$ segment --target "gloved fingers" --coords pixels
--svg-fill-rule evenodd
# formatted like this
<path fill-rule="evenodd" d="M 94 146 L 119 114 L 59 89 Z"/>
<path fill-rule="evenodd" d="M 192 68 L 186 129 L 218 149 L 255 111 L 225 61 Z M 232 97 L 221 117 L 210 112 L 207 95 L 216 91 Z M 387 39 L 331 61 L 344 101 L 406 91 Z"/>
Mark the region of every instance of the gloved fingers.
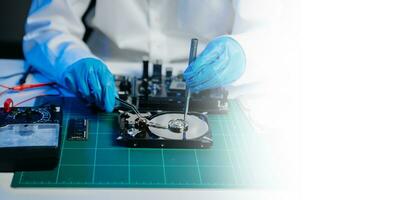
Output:
<path fill-rule="evenodd" d="M 190 85 L 197 80 L 202 79 L 202 75 L 210 72 L 207 71 L 213 70 L 209 67 L 211 65 L 209 64 L 199 64 L 194 67 L 200 69 L 195 71 L 197 72 L 195 73 L 188 73 L 184 74 L 184 77 L 186 84 Z"/>
<path fill-rule="evenodd" d="M 204 79 L 211 75 L 215 74 L 215 67 L 219 61 L 218 59 L 219 55 L 218 57 L 217 55 L 215 59 L 202 59 L 202 57 L 198 57 L 200 58 L 199 60 L 195 60 L 189 67 L 196 69 L 189 72 L 185 72 L 184 75 L 183 75 L 187 85 L 189 85 L 189 87 L 194 84 L 197 84 L 197 82 L 201 82 L 205 81 Z"/>
<path fill-rule="evenodd" d="M 79 75 L 79 74 L 74 75 L 78 78 L 75 79 L 78 80 L 73 82 L 78 85 L 76 86 L 77 90 L 83 98 L 85 98 L 88 102 L 93 103 L 95 102 L 93 97 L 91 97 L 89 83 L 87 78 L 83 78 L 83 74 Z M 72 78 L 72 76 L 69 77 Z M 80 78 L 81 76 L 82 78 Z"/>
<path fill-rule="evenodd" d="M 208 45 L 196 59 L 196 60 L 191 63 L 184 73 L 185 78 L 188 77 L 193 77 L 197 74 L 198 74 L 203 70 L 205 66 L 209 66 L 221 57 L 221 55 L 224 51 L 225 50 L 223 46 L 209 45 Z"/>
<path fill-rule="evenodd" d="M 104 66 L 101 67 L 103 68 L 99 69 L 100 75 L 101 76 L 99 76 L 102 87 L 102 101 L 104 102 L 103 109 L 107 112 L 112 112 L 114 108 L 115 104 L 115 98 L 117 94 L 113 76 L 109 70 Z"/>
<path fill-rule="evenodd" d="M 193 79 L 193 81 L 189 83 L 188 82 L 189 88 L 195 92 L 200 91 L 206 89 L 214 88 L 218 87 L 222 85 L 222 79 L 225 75 L 225 67 L 223 66 L 227 65 L 227 62 L 223 61 L 222 62 L 216 63 L 215 62 L 215 66 L 211 66 L 207 67 L 210 70 L 206 70 L 204 74 L 200 74 L 198 79 Z M 213 68 L 219 69 L 216 71 Z"/>
<path fill-rule="evenodd" d="M 79 67 L 75 66 L 65 73 L 64 80 L 64 85 L 69 89 L 74 92 L 78 93 L 81 97 L 86 99 L 89 102 L 93 103 L 94 101 L 92 97 L 90 97 L 90 92 L 87 80 L 88 79 L 84 78 L 85 74 L 83 71 L 75 70 Z"/>
<path fill-rule="evenodd" d="M 87 78 L 90 95 L 94 100 L 97 105 L 102 108 L 103 103 L 102 98 L 102 86 L 99 80 L 98 76 L 100 76 L 96 73 L 95 69 L 91 68 L 92 69 L 88 69 L 88 74 L 86 78 Z"/>
<path fill-rule="evenodd" d="M 220 77 L 224 77 L 227 70 L 227 65 L 229 64 L 229 60 L 226 52 L 225 51 L 222 55 L 211 63 L 207 64 L 203 66 L 203 70 L 188 79 L 186 82 L 191 89 L 194 90 L 201 90 L 206 89 L 210 87 L 214 87 L 219 86 L 222 81 Z"/>
<path fill-rule="evenodd" d="M 104 93 L 104 102 L 105 100 L 104 108 L 106 112 L 112 112 L 115 106 L 115 99 L 116 89 L 114 84 L 108 84 Z"/>
<path fill-rule="evenodd" d="M 211 66 L 207 66 L 202 71 L 190 78 L 186 81 L 187 86 L 192 89 L 199 86 L 200 85 L 204 84 L 206 82 L 211 79 L 215 79 L 217 77 L 215 72 L 212 68 Z"/>
<path fill-rule="evenodd" d="M 215 76 L 212 81 L 212 79 L 211 79 L 204 82 L 200 84 L 191 86 L 191 91 L 196 92 L 201 91 L 207 89 L 215 88 L 220 86 L 219 82 L 220 80 L 221 79 L 217 76 Z"/>

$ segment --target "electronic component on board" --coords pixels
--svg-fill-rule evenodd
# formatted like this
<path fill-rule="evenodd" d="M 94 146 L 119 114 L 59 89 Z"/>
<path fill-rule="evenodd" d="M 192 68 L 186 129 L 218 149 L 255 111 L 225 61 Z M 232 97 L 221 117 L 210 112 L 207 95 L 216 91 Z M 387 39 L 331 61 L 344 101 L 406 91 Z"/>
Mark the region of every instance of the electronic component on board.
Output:
<path fill-rule="evenodd" d="M 162 77 L 160 82 L 152 80 L 145 71 L 149 64 L 147 60 L 143 62 L 144 70 L 142 77 L 116 75 L 115 77 L 118 96 L 122 99 L 138 107 L 140 111 L 146 112 L 149 111 L 183 111 L 185 104 L 185 96 L 186 84 L 180 72 L 173 76 L 173 70 L 169 66 L 166 70 L 166 76 Z M 189 109 L 191 111 L 197 112 L 220 113 L 224 113 L 228 111 L 228 91 L 223 88 L 214 88 L 191 94 Z"/>
<path fill-rule="evenodd" d="M 154 83 L 160 84 L 162 80 L 162 65 L 160 61 L 158 59 L 153 65 L 153 71 L 152 76 L 151 78 Z"/>
<path fill-rule="evenodd" d="M 70 119 L 67 133 L 67 140 L 76 141 L 86 141 L 88 138 L 88 123 L 87 119 Z"/>
<path fill-rule="evenodd" d="M 166 78 L 167 80 L 171 80 L 173 75 L 173 68 L 169 67 L 166 67 Z"/>

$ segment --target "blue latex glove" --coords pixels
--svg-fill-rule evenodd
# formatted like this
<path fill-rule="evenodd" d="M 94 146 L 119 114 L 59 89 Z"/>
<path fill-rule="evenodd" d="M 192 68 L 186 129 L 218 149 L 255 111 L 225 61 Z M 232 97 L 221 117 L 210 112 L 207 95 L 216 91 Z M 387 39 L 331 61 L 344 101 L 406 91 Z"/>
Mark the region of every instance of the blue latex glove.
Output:
<path fill-rule="evenodd" d="M 223 86 L 231 83 L 238 79 L 242 75 L 245 70 L 245 55 L 239 43 L 230 37 L 226 36 L 216 38 L 209 43 L 208 44 L 201 54 L 193 61 L 185 71 L 183 75 L 187 85 L 191 91 L 195 92 L 207 89 Z"/>
<path fill-rule="evenodd" d="M 70 66 L 63 72 L 62 79 L 62 84 L 71 90 L 80 94 L 84 98 L 88 100 L 89 102 L 94 103 L 99 107 L 107 112 L 112 112 L 114 108 L 115 102 L 116 90 L 113 76 L 105 64 L 101 61 L 97 59 L 93 58 L 86 58 L 80 60 L 76 62 Z"/>

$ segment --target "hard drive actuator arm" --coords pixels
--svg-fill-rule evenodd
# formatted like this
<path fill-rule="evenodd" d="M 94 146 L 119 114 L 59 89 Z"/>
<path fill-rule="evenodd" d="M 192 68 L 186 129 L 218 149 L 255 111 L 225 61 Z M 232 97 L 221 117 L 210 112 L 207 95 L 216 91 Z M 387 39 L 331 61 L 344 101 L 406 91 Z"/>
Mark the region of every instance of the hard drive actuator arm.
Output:
<path fill-rule="evenodd" d="M 119 110 L 119 112 L 121 115 L 128 116 L 124 118 L 127 122 L 127 124 L 132 124 L 136 125 L 141 128 L 146 128 L 150 126 L 152 127 L 161 128 L 167 129 L 168 127 L 163 126 L 157 123 L 151 122 L 146 118 L 148 117 L 144 115 L 139 112 L 134 105 L 132 105 L 125 101 L 117 97 L 116 98 L 117 102 L 118 101 L 124 106 L 128 108 L 134 112 L 134 114 L 130 112 L 121 110 Z M 125 123 L 120 123 L 121 125 Z"/>

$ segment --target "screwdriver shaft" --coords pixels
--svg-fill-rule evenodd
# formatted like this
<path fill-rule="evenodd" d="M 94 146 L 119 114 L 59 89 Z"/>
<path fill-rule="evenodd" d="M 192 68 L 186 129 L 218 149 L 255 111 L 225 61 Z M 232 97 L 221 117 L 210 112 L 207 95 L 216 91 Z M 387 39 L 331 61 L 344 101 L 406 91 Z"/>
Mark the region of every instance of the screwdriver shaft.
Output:
<path fill-rule="evenodd" d="M 189 58 L 188 65 L 190 65 L 196 58 L 197 53 L 198 39 L 194 38 L 192 40 L 191 38 L 191 43 L 190 47 Z M 189 105 L 191 93 L 189 88 L 187 86 L 186 88 L 186 93 L 185 91 L 186 96 L 184 112 L 184 117 L 183 119 L 186 123 L 186 117 L 189 109 Z"/>
<path fill-rule="evenodd" d="M 189 103 L 191 94 L 188 88 L 186 91 L 185 109 L 184 112 L 184 119 L 183 117 L 184 122 L 186 122 L 186 118 L 188 111 L 189 107 Z"/>

